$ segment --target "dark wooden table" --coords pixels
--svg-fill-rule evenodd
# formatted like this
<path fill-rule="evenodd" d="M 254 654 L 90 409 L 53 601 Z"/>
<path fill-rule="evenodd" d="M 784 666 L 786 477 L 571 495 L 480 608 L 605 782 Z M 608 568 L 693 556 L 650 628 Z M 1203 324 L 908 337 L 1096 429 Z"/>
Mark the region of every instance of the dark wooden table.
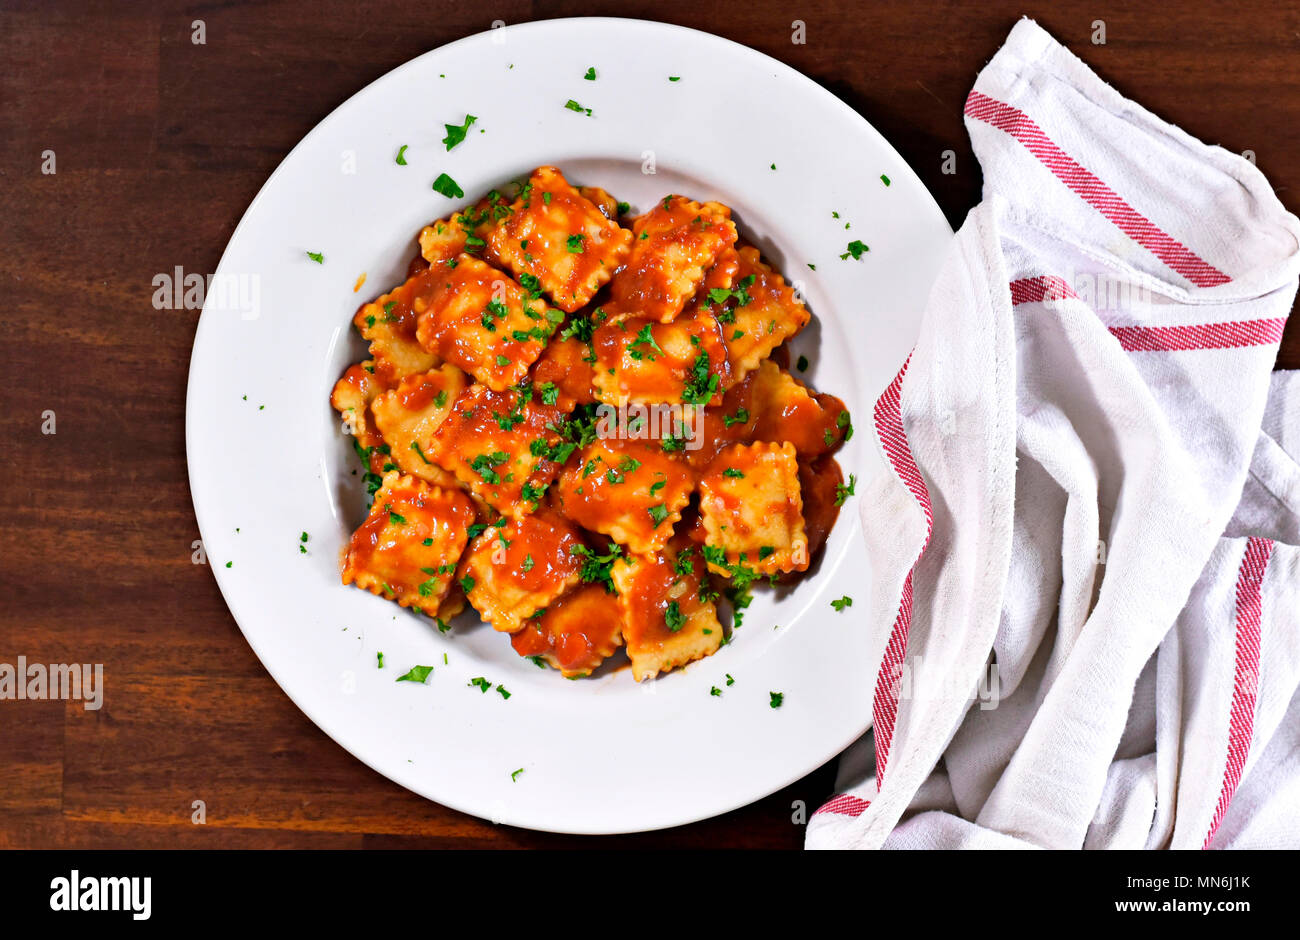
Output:
<path fill-rule="evenodd" d="M 310 723 L 266 674 L 229 615 L 207 567 L 190 561 L 197 532 L 187 486 L 183 401 L 196 312 L 153 309 L 151 278 L 176 267 L 210 273 L 248 202 L 289 149 L 340 102 L 376 77 L 431 48 L 504 22 L 594 13 L 660 19 L 721 34 L 785 61 L 822 83 L 865 115 L 921 174 L 955 227 L 979 198 L 980 178 L 961 121 L 962 103 L 977 73 L 1022 12 L 1029 12 L 1124 92 L 1201 138 L 1256 155 L 1258 164 L 1293 211 L 1300 202 L 1300 5 L 1179 2 L 1139 12 L 1111 2 L 787 3 L 780 0 L 613 2 L 396 3 L 88 3 L 4 0 L 0 17 L 1 362 L 0 417 L 8 482 L 0 499 L 0 661 L 102 662 L 108 688 L 105 707 L 94 713 L 76 703 L 0 701 L 0 847 L 705 846 L 799 847 L 804 829 L 791 821 L 794 800 L 816 807 L 833 785 L 831 765 L 755 805 L 695 826 L 626 838 L 567 838 L 498 827 L 418 798 L 363 766 Z M 1289 328 L 1278 365 L 1300 367 L 1299 317 Z M 941 174 L 941 153 L 957 153 L 957 174 Z M 791 44 L 792 21 L 805 21 L 807 44 Z M 55 151 L 56 174 L 42 174 L 43 152 Z M 204 20 L 206 44 L 191 42 L 194 20 Z M 1091 43 L 1097 19 L 1105 21 L 1106 45 Z M 196 799 L 206 805 L 206 825 L 191 822 Z M 54 411 L 57 434 L 41 433 L 46 411 Z"/>

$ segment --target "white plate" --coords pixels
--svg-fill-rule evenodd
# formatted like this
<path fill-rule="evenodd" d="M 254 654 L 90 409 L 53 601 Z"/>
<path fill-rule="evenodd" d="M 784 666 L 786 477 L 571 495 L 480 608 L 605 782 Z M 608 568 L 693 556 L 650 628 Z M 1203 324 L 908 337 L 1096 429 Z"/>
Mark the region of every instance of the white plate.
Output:
<path fill-rule="evenodd" d="M 919 313 L 952 232 L 936 205 L 903 160 L 861 117 L 818 85 L 771 58 L 706 33 L 642 21 L 572 18 L 512 26 L 479 34 L 426 54 L 379 79 L 335 110 L 291 152 L 254 200 L 230 241 L 213 284 L 238 288 L 220 297 L 211 286 L 195 340 L 187 402 L 187 448 L 192 492 L 206 553 L 230 609 L 262 662 L 291 699 L 325 732 L 377 771 L 432 800 L 494 821 L 560 832 L 611 833 L 667 827 L 712 816 L 763 797 L 823 764 L 870 726 L 872 658 L 890 625 L 864 622 L 870 576 L 854 500 L 842 515 L 816 573 L 782 598 L 761 590 L 731 646 L 683 671 L 638 686 L 627 671 L 570 682 L 515 655 L 507 639 L 481 624 L 442 636 L 425 621 L 339 581 L 340 550 L 364 513 L 354 454 L 326 400 L 335 379 L 365 352 L 349 321 L 357 306 L 401 280 L 421 225 L 543 163 L 643 208 L 671 191 L 730 204 L 742 231 L 803 291 L 816 318 L 794 346 L 811 359 L 810 381 L 847 401 L 860 429 L 838 458 L 861 481 L 884 470 L 871 439 L 871 406 L 915 341 Z M 455 177 L 468 195 L 454 204 L 430 188 L 441 171 Z M 469 113 L 478 118 L 465 141 L 449 153 L 439 141 Z M 415 663 L 436 667 L 425 686 L 393 681 Z M 507 687 L 510 699 L 468 685 L 480 675 Z M 853 238 L 871 246 L 860 260 L 838 258 Z M 855 609 L 836 614 L 829 602 L 845 594 L 860 598 Z M 785 693 L 782 708 L 769 707 L 772 691 Z M 570 98 L 593 115 L 565 109 Z M 408 166 L 393 160 L 404 143 Z"/>

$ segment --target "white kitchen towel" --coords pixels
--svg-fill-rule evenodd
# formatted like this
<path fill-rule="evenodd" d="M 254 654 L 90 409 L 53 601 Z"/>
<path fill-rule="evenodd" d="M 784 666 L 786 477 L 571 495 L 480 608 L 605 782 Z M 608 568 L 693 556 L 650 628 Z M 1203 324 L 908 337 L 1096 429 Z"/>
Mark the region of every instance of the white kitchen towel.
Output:
<path fill-rule="evenodd" d="M 808 847 L 1172 847 L 1300 844 L 1300 379 L 1270 372 L 1300 275 L 1300 226 L 1249 160 L 1197 141 L 1121 96 L 1034 23 L 1023 19 L 978 78 L 965 106 L 967 127 L 984 175 L 984 198 L 960 229 L 928 303 L 916 347 L 874 408 L 872 426 L 891 471 L 859 484 L 858 504 L 873 562 L 872 598 L 862 627 L 879 632 L 879 661 L 864 664 L 864 681 L 874 682 L 874 728 L 842 757 L 836 795 L 809 820 Z"/>

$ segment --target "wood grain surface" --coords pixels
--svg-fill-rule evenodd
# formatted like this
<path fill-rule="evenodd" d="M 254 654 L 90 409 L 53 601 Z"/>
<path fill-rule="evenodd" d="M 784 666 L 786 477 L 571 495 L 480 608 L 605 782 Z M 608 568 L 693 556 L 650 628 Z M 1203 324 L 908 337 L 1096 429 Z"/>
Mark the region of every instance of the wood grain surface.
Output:
<path fill-rule="evenodd" d="M 545 835 L 493 825 L 425 801 L 374 773 L 329 740 L 281 692 L 244 642 L 206 566 L 190 561 L 196 530 L 188 489 L 184 442 L 184 389 L 197 312 L 153 309 L 151 279 L 174 268 L 211 273 L 246 206 L 287 151 L 338 104 L 381 74 L 430 49 L 502 22 L 594 14 L 658 19 L 717 33 L 787 62 L 833 91 L 869 119 L 919 172 L 955 227 L 980 197 L 980 177 L 960 117 L 974 76 L 1023 12 L 1032 15 L 1125 93 L 1204 140 L 1253 154 L 1289 209 L 1300 208 L 1300 11 L 1297 4 L 1190 2 L 1142 5 L 1101 2 L 838 3 L 816 2 L 566 2 L 90 3 L 4 0 L 0 5 L 0 311 L 0 423 L 8 482 L 0 499 L 0 661 L 104 663 L 106 706 L 89 712 L 76 703 L 0 701 L 0 847 L 321 847 L 698 846 L 799 847 L 804 837 L 791 804 L 819 805 L 834 785 L 831 764 L 765 800 L 717 819 L 664 832 L 602 839 Z M 1300 367 L 1300 319 L 1291 320 L 1278 365 Z M 956 152 L 956 173 L 940 172 L 944 150 Z M 44 151 L 56 152 L 57 173 L 41 173 Z M 806 44 L 791 43 L 794 20 L 806 23 Z M 194 20 L 204 20 L 206 44 L 191 42 Z M 191 822 L 196 799 L 206 805 L 206 825 Z M 1096 20 L 1105 21 L 1106 44 L 1091 43 Z M 55 412 L 57 434 L 41 433 L 46 411 Z"/>

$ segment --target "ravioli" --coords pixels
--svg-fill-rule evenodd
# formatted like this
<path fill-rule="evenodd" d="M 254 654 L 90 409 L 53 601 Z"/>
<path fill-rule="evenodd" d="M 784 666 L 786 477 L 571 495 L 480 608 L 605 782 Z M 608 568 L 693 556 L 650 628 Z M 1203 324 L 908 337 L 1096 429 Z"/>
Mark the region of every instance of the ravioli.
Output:
<path fill-rule="evenodd" d="M 640 317 L 629 317 L 605 324 L 594 331 L 592 343 L 596 359 L 593 372 L 594 393 L 603 402 L 616 405 L 625 402 L 703 405 L 720 400 L 727 377 L 727 352 L 719 325 L 713 317 L 702 311 L 691 311 L 666 324 Z"/>
<path fill-rule="evenodd" d="M 812 458 L 831 451 L 845 439 L 851 426 L 848 412 L 843 402 L 831 395 L 815 394 L 791 375 L 770 360 L 765 360 L 754 373 L 749 409 L 753 416 L 752 439 L 756 441 L 789 442 L 794 446 L 800 458 Z"/>
<path fill-rule="evenodd" d="M 792 376 L 788 343 L 811 319 L 796 287 L 739 237 L 728 206 L 670 194 L 637 216 L 599 185 L 572 185 L 556 167 L 541 166 L 507 195 L 499 190 L 424 227 L 405 282 L 357 311 L 353 321 L 370 345 L 368 359 L 347 369 L 329 396 L 367 470 L 365 483 L 375 502 L 346 548 L 342 579 L 435 617 L 447 619 L 470 605 L 520 653 L 573 678 L 591 675 L 624 647 L 639 682 L 713 654 L 725 641 L 718 586 L 723 586 L 737 627 L 754 588 L 799 580 L 825 543 L 851 488 L 833 455 L 854 432 L 845 402 Z"/>
<path fill-rule="evenodd" d="M 611 304 L 619 316 L 635 316 L 666 323 L 679 316 L 721 254 L 736 242 L 737 235 L 728 207 L 716 202 L 699 203 L 680 196 L 668 196 L 632 223 L 632 247 L 626 266 L 611 282 Z"/>
<path fill-rule="evenodd" d="M 345 557 L 341 580 L 436 618 L 449 592 L 457 564 L 468 542 L 468 529 L 475 519 L 475 507 L 463 493 L 430 485 L 414 477 L 391 471 L 385 475 L 364 523 L 352 534 Z"/>
<path fill-rule="evenodd" d="M 383 438 L 373 422 L 370 410 L 371 403 L 382 391 L 383 386 L 374 373 L 374 361 L 352 365 L 336 384 L 331 394 L 331 405 L 340 415 L 344 432 L 353 436 L 358 445 L 365 450 L 383 444 Z"/>
<path fill-rule="evenodd" d="M 368 342 L 377 377 L 384 386 L 391 386 L 407 375 L 426 372 L 440 364 L 439 357 L 422 347 L 416 336 L 418 313 L 425 301 L 419 299 L 427 293 L 437 273 L 433 268 L 417 274 L 393 290 L 359 309 L 353 319 L 354 325 Z"/>
<path fill-rule="evenodd" d="M 486 237 L 510 211 L 506 198 L 495 189 L 475 205 L 425 227 L 418 235 L 422 258 L 430 265 L 445 265 L 453 261 L 462 253 L 475 255 L 491 263 L 496 263 L 495 256 L 487 246 Z"/>
<path fill-rule="evenodd" d="M 578 405 L 594 403 L 593 385 L 594 375 L 593 365 L 594 357 L 589 345 L 573 337 L 552 339 L 534 366 L 532 377 L 535 387 L 540 389 L 552 386 L 558 389 L 558 401 L 565 410 L 571 410 Z"/>
<path fill-rule="evenodd" d="M 535 280 L 561 310 L 572 313 L 585 305 L 625 261 L 633 235 L 602 213 L 601 209 L 567 182 L 559 170 L 553 167 L 538 167 L 510 208 L 510 212 L 488 236 L 488 245 L 495 255 L 525 283 Z"/>
<path fill-rule="evenodd" d="M 779 346 L 802 330 L 811 319 L 807 308 L 779 274 L 761 261 L 757 250 L 749 245 L 738 248 L 739 266 L 733 289 L 726 291 L 716 291 L 704 296 L 724 333 L 731 381 L 738 381 L 755 368 Z"/>
<path fill-rule="evenodd" d="M 480 384 L 472 384 L 454 401 L 450 414 L 435 428 L 426 453 L 429 460 L 450 472 L 488 505 L 506 516 L 520 516 L 537 509 L 546 490 L 575 446 L 564 439 L 558 428 L 563 427 L 565 413 L 559 406 L 546 404 L 531 389 L 496 392 Z"/>
<path fill-rule="evenodd" d="M 694 488 L 693 474 L 684 462 L 665 452 L 658 443 L 613 439 L 597 439 L 581 450 L 576 460 L 566 466 L 554 489 L 554 498 L 565 515 L 586 528 L 606 535 L 637 553 L 656 552 L 667 543 Z"/>
<path fill-rule="evenodd" d="M 806 569 L 810 561 L 803 516 L 796 450 L 791 444 L 756 443 L 731 445 L 720 452 L 699 481 L 700 513 L 706 536 L 705 552 L 711 571 L 733 577 L 738 569 L 768 575 Z"/>
<path fill-rule="evenodd" d="M 548 510 L 487 527 L 471 544 L 459 573 L 461 585 L 469 602 L 497 632 L 515 633 L 524 628 L 526 620 L 541 611 L 567 591 L 580 583 L 582 564 L 580 549 L 584 546 L 577 529 L 560 516 Z"/>
<path fill-rule="evenodd" d="M 698 548 L 678 539 L 672 548 L 659 554 L 637 555 L 615 562 L 611 574 L 618 591 L 623 617 L 623 635 L 634 678 L 639 682 L 714 653 L 723 641 L 723 630 L 718 618 L 712 589 Z"/>
<path fill-rule="evenodd" d="M 473 375 L 480 382 L 498 392 L 519 382 L 539 356 L 563 315 L 549 309 L 539 297 L 520 286 L 506 274 L 467 254 L 460 254 L 454 267 L 433 268 L 425 278 L 429 290 L 414 299 L 419 313 L 417 339 L 423 347 Z"/>
<path fill-rule="evenodd" d="M 584 584 L 547 606 L 541 615 L 528 618 L 523 628 L 511 636 L 513 649 L 521 656 L 539 658 L 569 678 L 589 675 L 621 646 L 623 614 L 618 597 L 599 584 Z"/>
<path fill-rule="evenodd" d="M 466 375 L 454 366 L 448 364 L 425 373 L 407 376 L 394 388 L 377 395 L 371 405 L 375 425 L 382 435 L 392 459 L 402 471 L 439 486 L 458 487 L 456 477 L 436 464 L 427 456 L 431 448 L 433 434 L 451 412 L 453 404 L 466 387 Z"/>

